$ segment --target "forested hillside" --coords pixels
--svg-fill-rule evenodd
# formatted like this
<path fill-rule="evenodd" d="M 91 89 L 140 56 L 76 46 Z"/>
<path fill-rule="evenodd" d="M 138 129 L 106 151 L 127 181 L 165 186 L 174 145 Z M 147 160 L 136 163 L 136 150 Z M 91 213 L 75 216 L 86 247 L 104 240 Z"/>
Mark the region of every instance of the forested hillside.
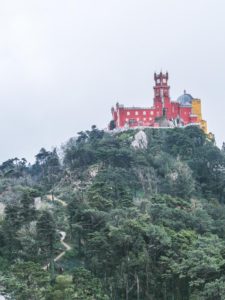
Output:
<path fill-rule="evenodd" d="M 163 129 L 130 130 L 119 133 L 107 133 L 94 127 L 89 131 L 79 132 L 76 137 L 71 139 L 58 150 L 48 151 L 42 148 L 37 155 L 35 163 L 31 165 L 24 159 L 12 158 L 0 165 L 0 291 L 7 299 L 94 300 L 225 300 L 225 149 L 220 150 L 198 127 Z"/>

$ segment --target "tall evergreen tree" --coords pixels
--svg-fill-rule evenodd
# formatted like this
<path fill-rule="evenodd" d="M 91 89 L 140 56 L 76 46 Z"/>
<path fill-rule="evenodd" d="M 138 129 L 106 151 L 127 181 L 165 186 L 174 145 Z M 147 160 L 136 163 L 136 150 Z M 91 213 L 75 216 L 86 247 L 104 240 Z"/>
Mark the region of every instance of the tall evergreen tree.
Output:
<path fill-rule="evenodd" d="M 39 244 L 41 250 L 41 254 L 45 256 L 50 264 L 51 275 L 51 279 L 53 280 L 55 275 L 54 274 L 54 248 L 57 238 L 57 234 L 55 222 L 53 217 L 51 213 L 47 211 L 43 211 L 37 222 L 37 236 Z"/>

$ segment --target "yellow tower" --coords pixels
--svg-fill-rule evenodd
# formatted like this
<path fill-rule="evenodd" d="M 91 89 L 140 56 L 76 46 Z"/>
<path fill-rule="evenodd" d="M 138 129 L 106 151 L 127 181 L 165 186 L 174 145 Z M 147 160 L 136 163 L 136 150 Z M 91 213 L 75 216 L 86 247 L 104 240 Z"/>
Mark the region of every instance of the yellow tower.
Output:
<path fill-rule="evenodd" d="M 206 121 L 202 119 L 201 102 L 201 100 L 199 99 L 192 99 L 192 114 L 196 115 L 197 116 L 197 120 L 200 124 L 200 126 L 205 133 L 207 133 L 207 123 Z"/>

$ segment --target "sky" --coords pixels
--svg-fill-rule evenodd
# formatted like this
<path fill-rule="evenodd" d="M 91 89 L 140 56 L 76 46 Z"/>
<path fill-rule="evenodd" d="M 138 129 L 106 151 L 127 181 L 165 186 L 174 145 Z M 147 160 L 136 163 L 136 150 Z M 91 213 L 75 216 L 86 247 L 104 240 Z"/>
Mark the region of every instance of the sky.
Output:
<path fill-rule="evenodd" d="M 175 101 L 185 90 L 193 96 L 202 100 L 203 117 L 208 121 L 208 127 L 215 135 L 219 147 L 225 139 L 225 17 L 225 0 L 59 0 L 0 0 L 1 7 L 0 16 L 0 162 L 13 157 L 25 157 L 31 162 L 42 147 L 50 150 L 55 146 L 59 146 L 80 131 L 88 129 L 94 124 L 101 129 L 106 128 L 111 118 L 111 108 L 116 102 L 131 106 L 151 106 L 153 102 L 153 72 L 168 71 L 170 76 L 171 98 Z"/>

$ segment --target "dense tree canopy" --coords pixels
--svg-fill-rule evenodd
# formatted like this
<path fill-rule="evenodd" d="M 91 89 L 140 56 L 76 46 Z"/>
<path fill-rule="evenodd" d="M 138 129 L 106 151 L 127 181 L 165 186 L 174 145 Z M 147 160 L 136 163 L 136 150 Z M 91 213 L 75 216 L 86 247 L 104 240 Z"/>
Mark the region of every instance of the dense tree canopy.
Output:
<path fill-rule="evenodd" d="M 137 300 L 225 300 L 225 164 L 224 145 L 221 151 L 198 127 L 167 129 L 144 129 L 148 143 L 145 147 L 135 148 L 131 145 L 138 130 L 129 130 L 118 133 L 107 133 L 92 126 L 91 130 L 79 132 L 76 138 L 72 138 L 62 148 L 60 157 L 55 149 L 48 151 L 43 148 L 39 152 L 33 165 L 28 164 L 25 159 L 9 159 L 0 166 L 0 202 L 4 207 L 4 214 L 0 214 L 0 291 L 11 295 L 12 299 L 32 299 Z M 65 249 L 65 245 L 60 240 L 62 231 L 71 247 L 57 262 L 53 259 Z M 43 267 L 50 263 L 49 269 Z"/>

